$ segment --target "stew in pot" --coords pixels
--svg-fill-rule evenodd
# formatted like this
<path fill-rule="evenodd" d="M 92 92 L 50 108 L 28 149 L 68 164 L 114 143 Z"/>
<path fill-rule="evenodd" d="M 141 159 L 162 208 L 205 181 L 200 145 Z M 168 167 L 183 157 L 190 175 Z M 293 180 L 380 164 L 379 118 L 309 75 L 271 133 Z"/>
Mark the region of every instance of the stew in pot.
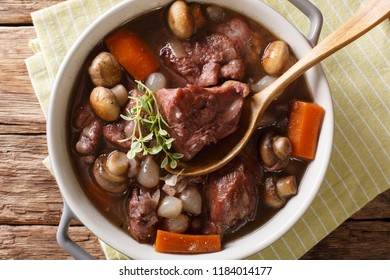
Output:
<path fill-rule="evenodd" d="M 74 91 L 75 98 L 70 120 L 72 157 L 78 176 L 87 195 L 97 208 L 113 223 L 120 227 L 139 242 L 153 244 L 158 252 L 199 253 L 221 250 L 224 243 L 247 233 L 265 223 L 299 191 L 299 184 L 308 164 L 314 157 L 324 110 L 313 102 L 302 77 L 287 88 L 285 93 L 271 104 L 247 146 L 233 161 L 216 172 L 201 177 L 188 177 L 168 173 L 164 167 L 175 168 L 178 161 L 192 159 L 205 146 L 218 145 L 218 141 L 234 132 L 239 124 L 241 109 L 247 96 L 264 88 L 290 67 L 296 60 L 289 46 L 253 20 L 228 9 L 213 5 L 175 1 L 169 5 L 135 18 L 103 38 L 85 63 Z"/>

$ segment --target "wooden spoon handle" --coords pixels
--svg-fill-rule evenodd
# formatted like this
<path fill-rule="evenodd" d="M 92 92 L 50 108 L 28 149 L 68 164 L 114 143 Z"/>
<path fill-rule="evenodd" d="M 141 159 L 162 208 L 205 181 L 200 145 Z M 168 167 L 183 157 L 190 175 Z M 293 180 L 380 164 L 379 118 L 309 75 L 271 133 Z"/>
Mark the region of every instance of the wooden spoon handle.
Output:
<path fill-rule="evenodd" d="M 288 85 L 310 68 L 337 51 L 358 38 L 371 29 L 390 16 L 390 0 L 373 0 L 362 10 L 334 32 L 323 40 L 273 83 L 259 94 L 256 94 L 262 102 L 270 102 L 279 96 Z"/>

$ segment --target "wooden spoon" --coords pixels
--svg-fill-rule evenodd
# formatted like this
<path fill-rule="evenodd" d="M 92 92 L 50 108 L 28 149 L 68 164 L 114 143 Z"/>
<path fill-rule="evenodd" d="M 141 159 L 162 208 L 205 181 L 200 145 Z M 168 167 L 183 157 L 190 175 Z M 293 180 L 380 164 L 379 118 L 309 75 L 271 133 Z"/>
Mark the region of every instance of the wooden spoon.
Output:
<path fill-rule="evenodd" d="M 250 138 L 258 122 L 262 117 L 267 108 L 272 101 L 281 95 L 285 88 L 310 68 L 353 41 L 371 29 L 390 16 L 390 0 L 373 0 L 365 8 L 312 49 L 294 65 L 267 88 L 246 98 L 242 111 L 239 127 L 233 134 L 221 140 L 218 144 L 206 147 L 201 151 L 190 161 L 186 162 L 180 161 L 175 170 L 168 170 L 169 172 L 189 176 L 196 176 L 210 173 L 222 167 L 232 160 L 243 148 Z"/>

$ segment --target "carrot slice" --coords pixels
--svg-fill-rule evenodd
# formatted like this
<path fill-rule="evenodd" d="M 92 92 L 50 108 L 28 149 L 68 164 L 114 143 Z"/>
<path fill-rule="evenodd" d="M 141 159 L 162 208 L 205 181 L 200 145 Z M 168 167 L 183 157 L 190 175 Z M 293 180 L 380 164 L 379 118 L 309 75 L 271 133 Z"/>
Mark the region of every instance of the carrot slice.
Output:
<path fill-rule="evenodd" d="M 292 149 L 291 155 L 294 156 L 306 159 L 313 160 L 315 156 L 319 134 L 325 112 L 323 108 L 317 104 L 295 100 L 293 100 L 290 105 L 290 116 L 288 128 L 288 137 L 291 143 Z"/>
<path fill-rule="evenodd" d="M 155 251 L 162 253 L 183 253 L 187 254 L 204 253 L 220 251 L 221 249 L 221 239 L 220 235 L 194 235 L 174 233 L 162 230 L 157 230 L 157 235 L 155 245 Z"/>
<path fill-rule="evenodd" d="M 143 80 L 158 69 L 160 65 L 159 61 L 145 41 L 134 31 L 130 29 L 121 28 L 108 36 L 105 40 L 105 42 L 110 52 L 117 58 L 119 62 L 126 70 L 130 74 L 137 80 Z"/>

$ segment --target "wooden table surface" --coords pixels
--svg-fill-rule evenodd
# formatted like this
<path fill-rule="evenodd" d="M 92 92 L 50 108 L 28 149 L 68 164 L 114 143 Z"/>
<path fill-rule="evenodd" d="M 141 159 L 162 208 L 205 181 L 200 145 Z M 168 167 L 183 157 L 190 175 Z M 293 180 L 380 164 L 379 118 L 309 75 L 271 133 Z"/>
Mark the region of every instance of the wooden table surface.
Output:
<path fill-rule="evenodd" d="M 55 181 L 47 169 L 43 166 L 42 161 L 47 155 L 45 119 L 30 82 L 24 60 L 34 54 L 28 47 L 29 40 L 36 37 L 30 16 L 30 12 L 58 3 L 62 0 L 35 1 L 31 0 L 1 0 L 0 11 L 0 259 L 73 259 L 56 243 L 56 233 L 62 210 L 62 200 Z M 390 259 L 390 190 L 379 196 L 360 211 L 354 215 L 303 256 L 303 259 Z M 95 257 L 103 259 L 104 255 L 100 248 L 96 237 L 84 226 L 75 222 L 71 227 L 70 236 Z"/>

